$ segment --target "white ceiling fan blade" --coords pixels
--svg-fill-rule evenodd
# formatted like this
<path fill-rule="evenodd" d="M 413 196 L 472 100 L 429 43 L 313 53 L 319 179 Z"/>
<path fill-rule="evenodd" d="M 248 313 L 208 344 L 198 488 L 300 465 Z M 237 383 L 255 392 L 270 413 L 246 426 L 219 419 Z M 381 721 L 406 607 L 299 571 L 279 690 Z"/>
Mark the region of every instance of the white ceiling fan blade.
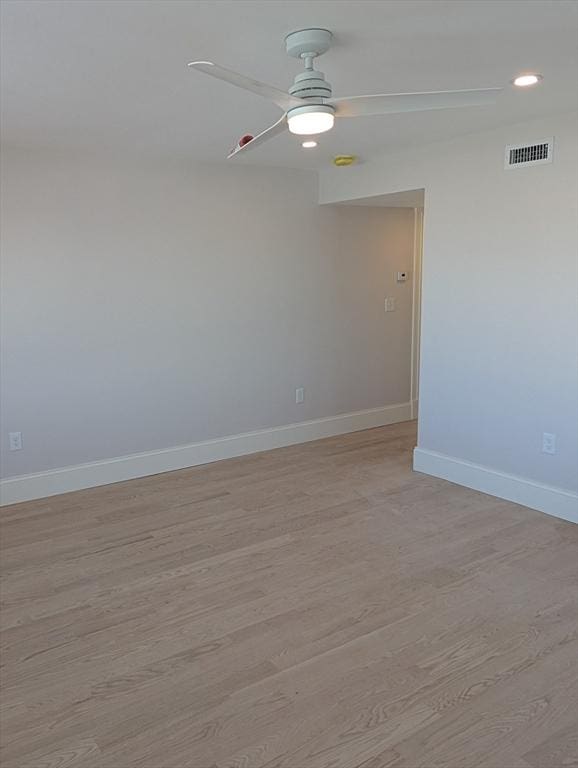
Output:
<path fill-rule="evenodd" d="M 485 89 L 393 94 L 381 94 L 331 99 L 327 103 L 335 107 L 337 117 L 352 117 L 372 115 L 378 115 L 474 106 L 481 106 L 493 103 L 502 89 L 498 88 Z"/>
<path fill-rule="evenodd" d="M 193 61 L 188 64 L 188 66 L 211 76 L 229 83 L 243 89 L 257 94 L 275 103 L 285 112 L 292 107 L 303 105 L 303 100 L 295 97 L 273 86 L 261 82 L 215 64 L 207 61 Z"/>
<path fill-rule="evenodd" d="M 283 115 L 278 121 L 256 136 L 251 140 L 242 146 L 238 146 L 228 154 L 227 159 L 230 159 L 240 154 L 255 148 L 272 138 L 282 133 L 288 129 L 287 120 L 286 115 Z"/>

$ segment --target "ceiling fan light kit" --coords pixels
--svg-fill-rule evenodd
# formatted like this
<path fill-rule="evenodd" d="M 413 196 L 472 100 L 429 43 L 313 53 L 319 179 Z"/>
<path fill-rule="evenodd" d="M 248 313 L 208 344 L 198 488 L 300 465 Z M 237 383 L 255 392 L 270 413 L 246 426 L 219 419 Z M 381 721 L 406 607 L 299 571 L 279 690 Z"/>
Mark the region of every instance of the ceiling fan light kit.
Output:
<path fill-rule="evenodd" d="M 266 141 L 288 130 L 293 134 L 313 136 L 331 130 L 336 118 L 394 114 L 410 112 L 484 105 L 493 103 L 502 89 L 496 88 L 452 91 L 377 94 L 340 98 L 333 98 L 331 85 L 326 81 L 324 73 L 314 69 L 314 60 L 330 48 L 333 36 L 329 30 L 320 28 L 310 28 L 289 33 L 285 39 L 286 52 L 291 56 L 303 60 L 305 69 L 295 77 L 294 82 L 287 92 L 207 61 L 192 61 L 189 66 L 213 77 L 259 95 L 274 103 L 283 111 L 283 115 L 271 126 L 247 141 L 240 141 L 227 158 L 231 158 L 254 149 Z"/>
<path fill-rule="evenodd" d="M 330 130 L 334 124 L 334 108 L 324 105 L 306 105 L 308 106 L 298 107 L 291 110 L 287 113 L 289 131 L 294 134 L 301 135 L 316 135 Z"/>

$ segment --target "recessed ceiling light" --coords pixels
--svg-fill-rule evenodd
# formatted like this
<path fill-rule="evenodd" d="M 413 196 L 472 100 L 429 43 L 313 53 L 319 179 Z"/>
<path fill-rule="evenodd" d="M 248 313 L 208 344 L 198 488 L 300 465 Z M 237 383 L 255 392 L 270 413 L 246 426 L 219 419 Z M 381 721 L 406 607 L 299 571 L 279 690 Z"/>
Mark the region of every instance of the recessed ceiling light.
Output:
<path fill-rule="evenodd" d="M 518 76 L 512 81 L 514 86 L 520 87 L 524 87 L 531 86 L 536 84 L 543 79 L 542 75 L 535 73 L 531 73 Z"/>
<path fill-rule="evenodd" d="M 305 141 L 302 143 L 302 147 L 305 148 L 313 148 L 317 146 L 317 142 L 312 140 L 308 140 L 310 141 Z"/>

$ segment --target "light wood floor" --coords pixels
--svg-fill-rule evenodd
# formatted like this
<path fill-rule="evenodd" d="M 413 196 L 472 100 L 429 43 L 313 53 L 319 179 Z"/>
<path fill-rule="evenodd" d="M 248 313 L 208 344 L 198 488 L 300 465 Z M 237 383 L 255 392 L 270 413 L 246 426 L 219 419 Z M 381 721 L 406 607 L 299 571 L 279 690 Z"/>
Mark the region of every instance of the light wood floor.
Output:
<path fill-rule="evenodd" d="M 437 768 L 565 768 L 578 765 L 577 598 L 578 526 L 410 471 L 415 424 L 405 423 L 201 467 L 3 509 L 2 712 L 3 768 Z"/>

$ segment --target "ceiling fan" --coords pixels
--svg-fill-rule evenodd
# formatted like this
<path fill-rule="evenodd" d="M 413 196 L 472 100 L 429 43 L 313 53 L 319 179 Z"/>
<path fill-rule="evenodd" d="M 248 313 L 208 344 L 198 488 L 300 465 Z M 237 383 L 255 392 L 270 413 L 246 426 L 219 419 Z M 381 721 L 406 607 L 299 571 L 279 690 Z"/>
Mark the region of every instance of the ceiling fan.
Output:
<path fill-rule="evenodd" d="M 286 92 L 207 61 L 192 61 L 188 66 L 216 78 L 257 94 L 271 101 L 283 110 L 283 116 L 272 125 L 254 137 L 246 136 L 227 157 L 231 158 L 253 149 L 287 129 L 294 134 L 309 136 L 319 134 L 332 129 L 335 118 L 390 114 L 461 107 L 486 105 L 494 102 L 502 88 L 365 95 L 341 98 L 332 98 L 332 89 L 322 72 L 314 69 L 314 59 L 329 50 L 333 34 L 327 29 L 313 28 L 292 32 L 284 38 L 288 55 L 304 60 L 305 70 L 297 75 L 293 84 Z"/>

